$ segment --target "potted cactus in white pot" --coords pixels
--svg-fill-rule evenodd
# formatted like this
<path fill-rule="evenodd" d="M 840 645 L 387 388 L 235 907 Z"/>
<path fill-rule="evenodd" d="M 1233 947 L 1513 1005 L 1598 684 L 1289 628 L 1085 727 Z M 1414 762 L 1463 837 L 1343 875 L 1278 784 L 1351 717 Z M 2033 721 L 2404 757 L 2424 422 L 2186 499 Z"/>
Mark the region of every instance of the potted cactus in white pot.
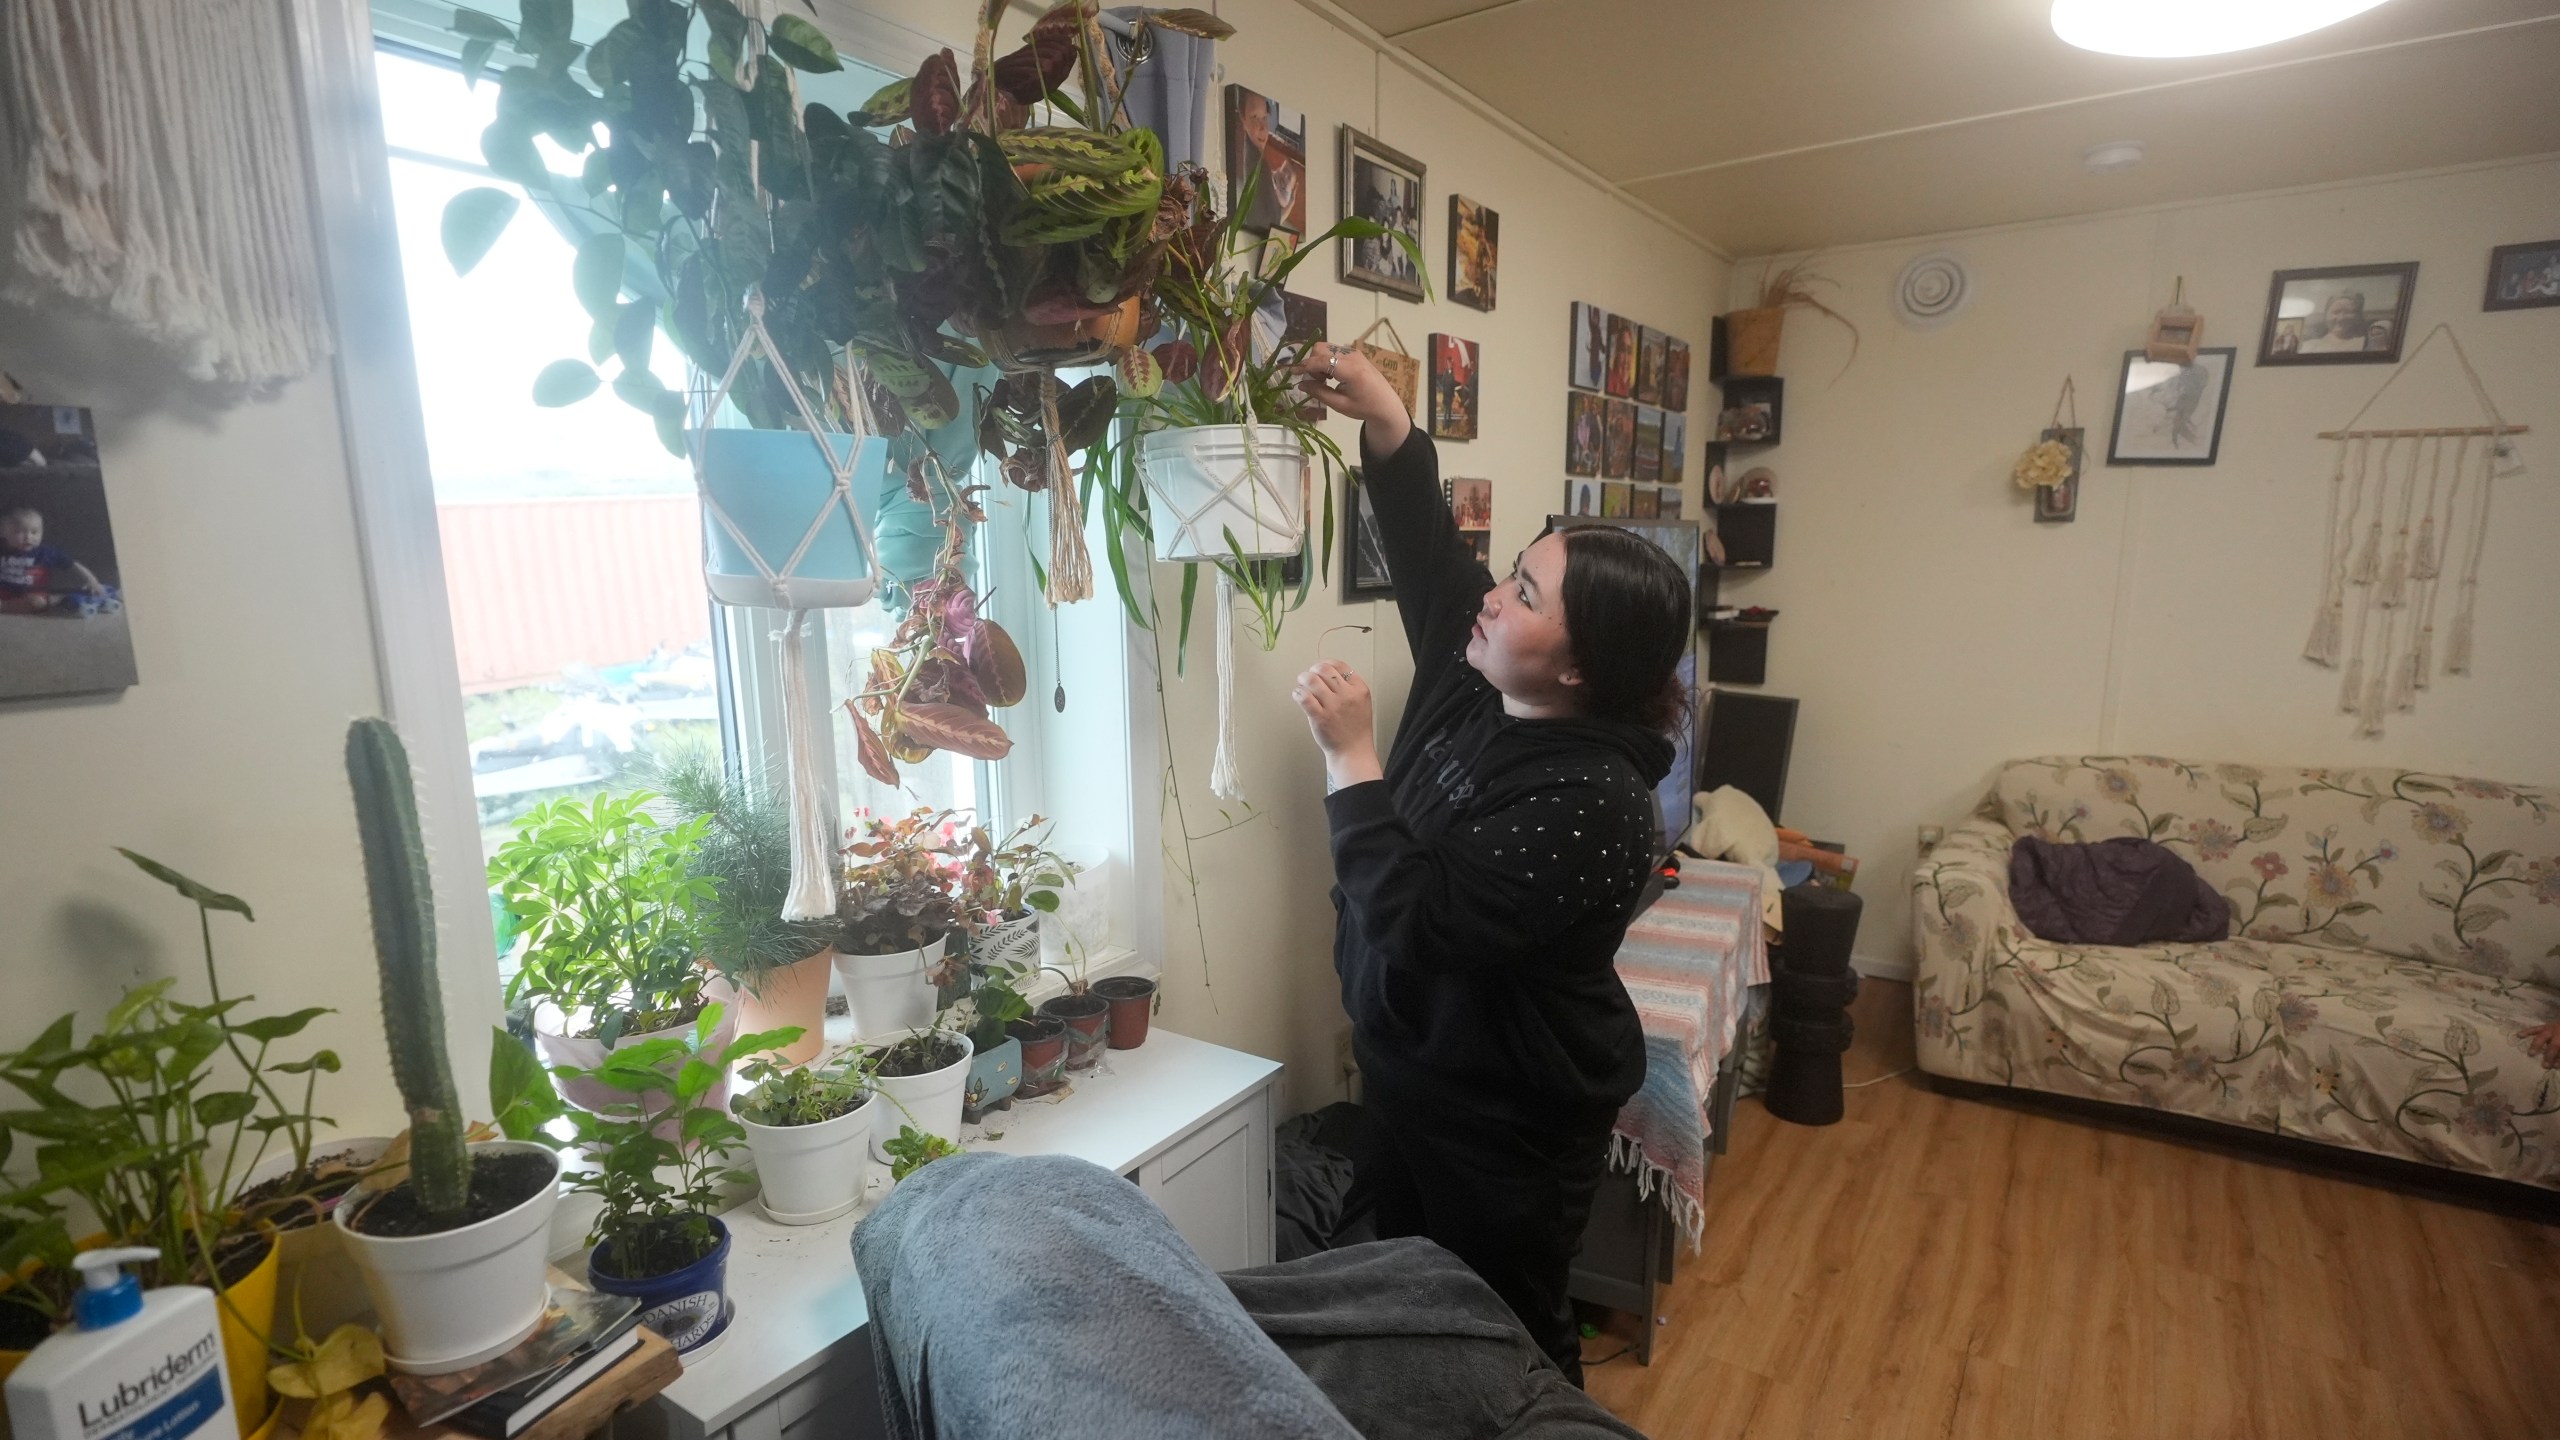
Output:
<path fill-rule="evenodd" d="M 450 1373 L 501 1354 L 531 1332 L 547 1306 L 547 1239 L 562 1167 L 553 1149 L 529 1139 L 558 1109 L 549 1084 L 529 1054 L 501 1031 L 492 1059 L 492 1102 L 505 1137 L 472 1144 L 447 1057 L 428 871 L 405 750 L 386 721 L 355 721 L 346 741 L 381 977 L 384 1025 L 395 1076 L 410 1121 L 404 1166 L 377 1170 L 332 1215 L 383 1321 L 386 1356 L 394 1367 L 420 1374 Z"/>

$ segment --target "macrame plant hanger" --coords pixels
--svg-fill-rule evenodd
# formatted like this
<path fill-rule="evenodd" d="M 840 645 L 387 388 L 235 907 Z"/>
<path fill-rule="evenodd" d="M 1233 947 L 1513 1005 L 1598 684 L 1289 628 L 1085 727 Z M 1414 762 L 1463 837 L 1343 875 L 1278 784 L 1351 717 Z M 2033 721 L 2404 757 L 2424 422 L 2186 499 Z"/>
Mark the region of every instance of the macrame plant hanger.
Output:
<path fill-rule="evenodd" d="M 727 368 L 705 399 L 689 442 L 697 491 L 706 511 L 747 557 L 768 588 L 771 607 L 789 613 L 784 625 L 771 636 L 779 647 L 792 861 L 790 886 L 782 913 L 785 920 L 817 920 L 834 913 L 834 837 L 818 759 L 823 741 L 812 704 L 805 637 L 812 610 L 794 591 L 794 572 L 840 508 L 853 526 L 873 588 L 881 571 L 874 536 L 856 501 L 853 484 L 867 431 L 857 415 L 841 452 L 765 326 L 761 292 L 751 292 L 747 303 L 748 325 Z M 772 562 L 719 501 L 707 478 L 705 459 L 711 425 L 750 358 L 760 354 L 789 393 L 810 441 L 825 455 L 833 486 L 783 563 Z"/>
<path fill-rule="evenodd" d="M 2303 656 L 2321 666 L 2343 667 L 2339 709 L 2355 716 L 2358 736 L 2381 738 L 2386 711 L 2413 712 L 2419 694 L 2430 689 L 2436 662 L 2436 619 L 2442 582 L 2449 567 L 2455 571 L 2456 604 L 2445 642 L 2444 673 L 2468 675 L 2471 669 L 2479 571 L 2489 529 L 2491 484 L 2505 461 L 2513 474 L 2523 469 L 2508 438 L 2530 432 L 2504 420 L 2451 326 L 2439 322 L 2342 427 L 2318 435 L 2335 444 L 2326 522 L 2322 589 Z M 2360 430 L 2356 426 L 2440 334 L 2447 340 L 2486 425 Z M 2463 509 L 2475 439 L 2478 445 L 2478 478 Z M 2455 544 L 2464 546 L 2459 567 L 2449 566 Z"/>

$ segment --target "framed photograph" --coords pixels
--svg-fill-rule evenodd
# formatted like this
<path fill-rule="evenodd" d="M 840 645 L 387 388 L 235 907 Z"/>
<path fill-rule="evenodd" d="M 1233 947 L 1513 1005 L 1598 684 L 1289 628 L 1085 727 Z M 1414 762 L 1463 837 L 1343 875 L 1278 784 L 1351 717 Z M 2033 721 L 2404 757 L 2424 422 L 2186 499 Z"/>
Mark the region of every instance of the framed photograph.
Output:
<path fill-rule="evenodd" d="M 1658 518 L 1660 511 L 1660 486 L 1647 484 L 1635 484 L 1632 488 L 1632 517 L 1646 519 Z"/>
<path fill-rule="evenodd" d="M 1343 530 L 1342 596 L 1345 602 L 1395 597 L 1394 585 L 1379 532 L 1373 504 L 1365 488 L 1361 470 L 1355 466 L 1346 471 L 1346 520 Z"/>
<path fill-rule="evenodd" d="M 138 681 L 91 412 L 82 406 L 0 405 L 0 700 L 84 694 L 125 689 Z"/>
<path fill-rule="evenodd" d="M 2492 311 L 2560 306 L 2560 239 L 2498 246 L 2491 251 L 2483 310 Z"/>
<path fill-rule="evenodd" d="M 1687 342 L 1674 338 L 1666 338 L 1661 403 L 1667 410 L 1685 412 L 1689 401 L 1691 353 Z"/>
<path fill-rule="evenodd" d="M 2211 465 L 2215 463 L 2236 354 L 2235 347 L 2201 349 L 2194 364 L 2182 365 L 2148 361 L 2141 350 L 2126 351 L 2107 464 L 2114 465 Z"/>
<path fill-rule="evenodd" d="M 1369 220 L 1414 243 L 1410 254 L 1390 236 L 1355 240 L 1337 246 L 1341 282 L 1418 301 L 1425 296 L 1423 280 L 1412 256 L 1423 252 L 1425 167 L 1421 163 L 1348 126 L 1340 127 L 1341 214 Z"/>
<path fill-rule="evenodd" d="M 1575 515 L 1596 516 L 1600 513 L 1600 481 L 1593 479 L 1574 479 L 1566 481 L 1566 497 L 1564 513 Z"/>
<path fill-rule="evenodd" d="M 1608 400 L 1605 406 L 1601 475 L 1614 479 L 1629 479 L 1632 474 L 1636 436 L 1636 406 L 1630 400 Z"/>
<path fill-rule="evenodd" d="M 1237 84 L 1224 88 L 1229 208 L 1243 212 L 1242 228 L 1259 233 L 1278 231 L 1296 237 L 1306 234 L 1306 124 L 1304 114 Z"/>
<path fill-rule="evenodd" d="M 1663 412 L 1657 408 L 1639 403 L 1636 408 L 1635 434 L 1631 479 L 1649 484 L 1658 482 L 1662 477 L 1664 431 Z"/>
<path fill-rule="evenodd" d="M 1474 440 L 1479 432 L 1478 405 L 1480 389 L 1479 350 L 1478 342 L 1435 332 L 1429 336 L 1429 434 L 1438 439 Z"/>
<path fill-rule="evenodd" d="M 1686 430 L 1686 416 L 1676 412 L 1664 412 L 1662 419 L 1662 459 L 1661 478 L 1666 483 L 1677 485 L 1685 482 Z"/>
<path fill-rule="evenodd" d="M 1486 312 L 1496 308 L 1496 281 L 1498 266 L 1498 213 L 1474 201 L 1452 193 L 1449 203 L 1449 299 Z"/>
<path fill-rule="evenodd" d="M 1569 383 L 1576 388 L 1597 392 L 1605 389 L 1610 349 L 1610 315 L 1600 308 L 1583 302 L 1573 302 L 1570 307 Z"/>
<path fill-rule="evenodd" d="M 1568 476 L 1598 476 L 1602 467 L 1607 401 L 1600 395 L 1575 391 L 1568 394 L 1567 440 L 1565 467 Z"/>
<path fill-rule="evenodd" d="M 1633 398 L 1643 405 L 1658 406 L 1662 404 L 1663 386 L 1667 365 L 1667 335 L 1650 327 L 1639 327 L 1638 356 Z"/>
<path fill-rule="evenodd" d="M 2068 463 L 2065 478 L 2054 485 L 2037 487 L 2034 496 L 2034 519 L 2040 523 L 2070 523 L 2075 520 L 2082 468 L 2085 429 L 2076 427 L 2051 427 L 2042 432 L 2039 441 L 2060 441 L 2068 452 Z"/>
<path fill-rule="evenodd" d="M 1639 352 L 1639 329 L 1633 322 L 1615 314 L 1608 317 L 1610 349 L 1604 389 L 1609 396 L 1632 399 L 1634 393 Z"/>
<path fill-rule="evenodd" d="M 2260 366 L 2395 363 L 2400 357 L 2418 265 L 2414 262 L 2277 271 L 2273 278 L 2266 322 L 2256 363 Z"/>
<path fill-rule="evenodd" d="M 1684 511 L 1684 492 L 1676 486 L 1664 486 L 1660 492 L 1658 514 L 1661 519 L 1681 519 Z"/>
<path fill-rule="evenodd" d="M 1632 513 L 1632 487 L 1629 481 L 1617 480 L 1604 480 L 1601 485 L 1601 505 L 1599 514 L 1604 517 L 1630 517 Z"/>
<path fill-rule="evenodd" d="M 1462 540 L 1468 543 L 1478 563 L 1491 567 L 1492 481 L 1486 478 L 1452 477 L 1444 480 L 1444 493 Z"/>

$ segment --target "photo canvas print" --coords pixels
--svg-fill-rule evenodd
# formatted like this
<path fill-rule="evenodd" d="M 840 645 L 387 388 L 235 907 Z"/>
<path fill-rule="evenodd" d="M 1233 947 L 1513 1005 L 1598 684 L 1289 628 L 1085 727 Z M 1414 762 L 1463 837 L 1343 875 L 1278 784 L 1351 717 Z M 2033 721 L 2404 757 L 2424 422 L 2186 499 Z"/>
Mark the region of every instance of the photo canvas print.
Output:
<path fill-rule="evenodd" d="M 1490 567 L 1491 557 L 1492 497 L 1492 481 L 1488 478 L 1451 477 L 1443 483 L 1447 500 L 1461 537 L 1470 547 L 1479 563 Z"/>
<path fill-rule="evenodd" d="M 1637 411 L 1631 478 L 1646 483 L 1658 482 L 1661 478 L 1663 458 L 1663 413 L 1655 407 L 1638 404 Z"/>
<path fill-rule="evenodd" d="M 1449 244 L 1449 299 L 1486 312 L 1495 309 L 1499 218 L 1498 213 L 1466 197 L 1453 194 L 1450 199 Z"/>
<path fill-rule="evenodd" d="M 1632 513 L 1631 483 L 1621 480 L 1607 480 L 1602 482 L 1600 514 L 1604 517 L 1629 517 Z"/>
<path fill-rule="evenodd" d="M 1472 440 L 1478 437 L 1479 367 L 1478 342 L 1435 332 L 1429 336 L 1430 372 L 1429 434 L 1438 439 Z"/>
<path fill-rule="evenodd" d="M 82 406 L 0 405 L 0 700 L 83 694 L 125 689 L 138 681 L 91 412 Z"/>
<path fill-rule="evenodd" d="M 1581 516 L 1597 516 L 1600 512 L 1600 482 L 1592 479 L 1576 479 L 1566 481 L 1567 496 L 1564 513 Z"/>
<path fill-rule="evenodd" d="M 1573 302 L 1570 307 L 1570 357 L 1569 384 L 1582 390 L 1599 391 L 1605 389 L 1610 352 L 1610 315 L 1597 306 L 1582 302 Z"/>
<path fill-rule="evenodd" d="M 1240 85 L 1229 84 L 1225 89 L 1229 209 L 1243 211 L 1242 228 L 1256 232 L 1282 231 L 1295 236 L 1306 232 L 1306 124 L 1304 114 Z"/>
<path fill-rule="evenodd" d="M 1423 279 L 1414 261 L 1424 239 L 1424 166 L 1419 162 L 1346 125 L 1340 131 L 1341 214 L 1370 221 L 1412 242 L 1412 252 L 1389 236 L 1356 239 L 1337 247 L 1342 282 L 1419 301 L 1425 295 Z"/>
<path fill-rule="evenodd" d="M 1610 346 L 1605 388 L 1607 394 L 1614 397 L 1632 398 L 1635 386 L 1639 341 L 1637 325 L 1623 317 L 1612 315 L 1608 317 Z"/>
<path fill-rule="evenodd" d="M 1634 518 L 1657 518 L 1659 514 L 1660 492 L 1658 485 L 1638 484 L 1633 487 L 1632 500 L 1632 514 Z"/>
<path fill-rule="evenodd" d="M 1575 476 L 1598 476 L 1602 468 L 1607 401 L 1600 395 L 1576 391 L 1568 394 L 1567 447 L 1565 465 L 1566 473 Z"/>
<path fill-rule="evenodd" d="M 1606 403 L 1602 472 L 1603 477 L 1619 479 L 1629 478 L 1632 472 L 1636 437 L 1636 407 L 1631 400 L 1611 400 Z"/>
<path fill-rule="evenodd" d="M 1394 588 L 1378 526 L 1375 511 L 1358 467 L 1346 471 L 1347 521 L 1344 526 L 1343 597 L 1346 601 L 1394 597 Z"/>
<path fill-rule="evenodd" d="M 1664 407 L 1675 412 L 1685 412 L 1689 404 L 1691 352 L 1687 342 L 1672 337 L 1666 340 L 1666 353 L 1661 402 Z"/>
<path fill-rule="evenodd" d="M 1638 357 L 1633 396 L 1640 404 L 1658 406 L 1662 403 L 1663 383 L 1667 360 L 1667 335 L 1650 327 L 1639 327 Z"/>
<path fill-rule="evenodd" d="M 2194 363 L 2187 365 L 2148 361 L 2139 349 L 2125 354 L 2108 463 L 2140 465 L 2209 465 L 2215 462 L 2236 348 L 2201 349 Z"/>
<path fill-rule="evenodd" d="M 1685 506 L 1683 491 L 1676 487 L 1666 486 L 1660 492 L 1658 516 L 1665 519 L 1675 519 L 1682 518 Z"/>
<path fill-rule="evenodd" d="M 2257 361 L 2262 366 L 2393 363 L 2400 357 L 2417 270 L 2416 262 L 2279 271 L 2273 278 L 2266 324 Z"/>
<path fill-rule="evenodd" d="M 1685 465 L 1687 424 L 1685 415 L 1667 411 L 1662 418 L 1662 459 L 1661 478 L 1665 483 L 1678 484 L 1685 481 Z"/>

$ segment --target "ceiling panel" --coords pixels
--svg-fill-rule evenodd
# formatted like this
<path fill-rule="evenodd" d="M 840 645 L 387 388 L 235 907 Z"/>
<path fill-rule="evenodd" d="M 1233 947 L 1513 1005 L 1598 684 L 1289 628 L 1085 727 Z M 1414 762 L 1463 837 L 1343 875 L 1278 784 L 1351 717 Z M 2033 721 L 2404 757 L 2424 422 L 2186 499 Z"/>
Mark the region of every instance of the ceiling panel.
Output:
<path fill-rule="evenodd" d="M 1630 185 L 1626 188 L 1736 254 L 1764 254 L 2341 180 L 2483 160 L 2560 152 L 2560 24 L 2198 85 L 2163 96 L 2118 99 Z M 2145 161 L 2120 175 L 2091 175 L 2079 162 L 2087 145 L 2129 135 L 2146 141 Z"/>

